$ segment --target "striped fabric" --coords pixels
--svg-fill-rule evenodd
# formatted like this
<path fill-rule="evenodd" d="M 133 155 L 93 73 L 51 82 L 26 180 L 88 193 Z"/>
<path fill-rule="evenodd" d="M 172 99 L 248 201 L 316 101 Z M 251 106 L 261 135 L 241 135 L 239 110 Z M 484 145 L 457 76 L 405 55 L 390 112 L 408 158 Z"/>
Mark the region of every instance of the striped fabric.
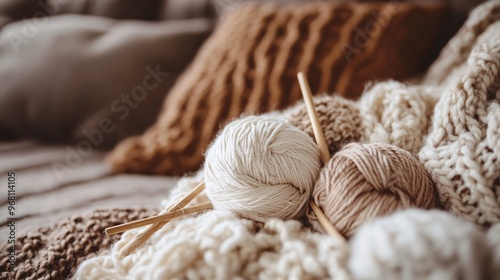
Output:
<path fill-rule="evenodd" d="M 439 27 L 445 11 L 439 6 L 392 3 L 359 4 L 354 3 L 320 2 L 279 7 L 263 4 L 246 5 L 228 15 L 199 52 L 192 65 L 182 76 L 169 94 L 157 123 L 142 136 L 127 139 L 118 146 L 109 158 L 115 170 L 128 172 L 166 174 L 178 174 L 198 169 L 203 160 L 203 152 L 219 129 L 228 121 L 244 113 L 253 114 L 282 109 L 302 98 L 296 78 L 297 71 L 304 71 L 307 75 L 314 93 L 328 92 L 355 99 L 361 94 L 366 82 L 375 79 L 403 79 L 415 74 L 425 65 L 436 48 Z"/>

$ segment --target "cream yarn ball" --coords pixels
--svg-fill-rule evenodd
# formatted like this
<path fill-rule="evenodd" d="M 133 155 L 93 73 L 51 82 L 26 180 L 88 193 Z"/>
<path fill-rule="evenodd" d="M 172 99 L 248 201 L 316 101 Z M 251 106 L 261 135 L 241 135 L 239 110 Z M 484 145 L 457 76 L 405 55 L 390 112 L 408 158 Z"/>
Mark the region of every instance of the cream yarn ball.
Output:
<path fill-rule="evenodd" d="M 308 135 L 284 120 L 263 116 L 247 116 L 236 120 L 227 125 L 213 142 L 207 151 L 204 167 L 206 189 L 207 195 L 216 209 L 222 209 L 229 210 L 243 217 L 261 221 L 269 217 L 275 217 L 283 219 L 290 219 L 302 217 L 305 213 L 312 190 L 321 168 L 321 160 L 318 147 Z"/>
<path fill-rule="evenodd" d="M 379 218 L 363 225 L 350 242 L 350 254 L 348 262 L 348 266 L 354 279 L 407 279 L 433 279 L 437 280 L 448 279 L 489 279 L 489 249 L 484 234 L 472 224 L 443 211 L 434 210 L 430 211 L 410 209 L 385 217 Z"/>

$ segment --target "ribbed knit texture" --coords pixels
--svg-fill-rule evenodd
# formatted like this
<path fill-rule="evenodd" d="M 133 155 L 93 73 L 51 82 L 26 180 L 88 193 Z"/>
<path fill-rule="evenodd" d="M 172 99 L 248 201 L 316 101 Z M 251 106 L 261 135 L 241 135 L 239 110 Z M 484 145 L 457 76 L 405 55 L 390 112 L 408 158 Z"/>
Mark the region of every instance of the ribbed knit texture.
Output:
<path fill-rule="evenodd" d="M 362 273 L 378 279 L 377 271 L 393 272 L 397 276 L 404 275 L 428 266 L 432 272 L 450 268 L 460 271 L 474 271 L 477 263 L 486 266 L 491 263 L 470 255 L 475 252 L 486 255 L 490 253 L 481 246 L 467 246 L 476 239 L 463 242 L 455 238 L 465 232 L 452 223 L 434 222 L 440 219 L 429 217 L 433 213 L 420 212 L 422 222 L 413 223 L 406 217 L 395 214 L 402 219 L 389 217 L 385 231 L 374 231 L 370 225 L 364 233 L 377 233 L 389 242 L 375 242 L 368 236 L 360 237 L 363 258 L 352 258 L 353 254 L 347 255 L 341 245 L 328 235 L 313 232 L 296 221 L 268 220 L 265 224 L 237 217 L 231 213 L 215 210 L 195 217 L 179 218 L 167 224 L 143 246 L 124 258 L 119 251 L 139 230 L 127 231 L 109 253 L 86 261 L 77 272 L 78 279 L 142 279 L 205 278 L 284 279 L 290 278 L 307 279 L 348 279 L 347 261 L 370 260 L 367 265 L 361 264 Z M 498 231 L 499 195 L 498 174 L 500 174 L 499 155 L 500 110 L 498 106 L 500 98 L 499 76 L 500 59 L 499 23 L 491 20 L 492 11 L 500 7 L 500 1 L 493 1 L 476 9 L 464 27 L 487 25 L 472 44 L 471 51 L 458 65 L 466 63 L 463 71 L 453 72 L 453 77 L 445 77 L 453 83 L 438 87 L 424 85 L 409 86 L 396 82 L 379 83 L 366 92 L 359 102 L 343 100 L 339 97 L 316 97 L 316 104 L 344 104 L 340 106 L 320 108 L 321 124 L 335 131 L 349 130 L 337 138 L 329 136 L 330 150 L 336 151 L 349 141 L 390 143 L 408 151 L 414 156 L 420 155 L 420 160 L 432 175 L 432 179 L 441 195 L 440 199 L 447 209 L 462 220 L 471 220 L 482 226 L 498 223 L 488 231 L 488 247 L 492 249 L 491 268 L 498 271 L 499 258 Z M 169 205 L 185 195 L 204 179 L 200 171 L 197 176 L 183 178 L 162 206 Z M 306 132 L 309 128 L 300 105 L 283 114 L 292 122 L 300 124 Z M 191 204 L 196 204 L 207 201 L 206 195 L 199 195 Z M 371 97 L 379 96 L 379 102 L 370 107 Z M 471 167 L 457 174 L 457 168 L 468 164 Z M 391 231 L 403 238 L 403 242 L 396 242 Z M 440 64 L 443 58 L 456 60 L 444 54 L 435 64 Z M 444 161 L 434 159 L 441 151 Z M 499 278 L 497 273 L 487 279 Z M 377 259 L 382 257 L 385 262 L 381 264 Z M 451 43 L 464 40 L 455 38 Z M 485 13 L 490 16 L 477 18 Z M 373 254 L 366 254 L 374 247 Z M 440 260 L 429 261 L 430 257 Z M 42 249 L 39 254 L 45 256 Z"/>
<path fill-rule="evenodd" d="M 108 209 L 104 210 L 97 210 L 86 215 L 73 216 L 56 224 L 16 236 L 16 260 L 18 264 L 15 268 L 15 272 L 10 272 L 9 251 L 10 244 L 1 244 L 0 267 L 0 279 L 47 279 L 66 279 L 72 276 L 79 264 L 86 259 L 95 256 L 119 239 L 119 235 L 107 236 L 103 233 L 105 228 L 126 222 L 148 217 L 158 212 L 152 209 Z"/>
<path fill-rule="evenodd" d="M 278 7 L 267 5 L 247 5 L 228 15 L 198 54 L 194 62 L 170 92 L 157 123 L 142 136 L 131 138 L 121 143 L 111 155 L 110 160 L 115 170 L 128 172 L 170 174 L 182 173 L 197 169 L 203 161 L 202 154 L 215 134 L 224 124 L 242 113 L 261 113 L 286 107 L 301 99 L 301 95 L 296 78 L 297 71 L 303 71 L 307 74 L 314 93 L 328 92 L 354 99 L 360 95 L 366 82 L 373 79 L 404 78 L 416 73 L 423 65 L 429 53 L 433 50 L 444 10 L 438 6 L 403 4 L 366 4 L 325 2 Z"/>

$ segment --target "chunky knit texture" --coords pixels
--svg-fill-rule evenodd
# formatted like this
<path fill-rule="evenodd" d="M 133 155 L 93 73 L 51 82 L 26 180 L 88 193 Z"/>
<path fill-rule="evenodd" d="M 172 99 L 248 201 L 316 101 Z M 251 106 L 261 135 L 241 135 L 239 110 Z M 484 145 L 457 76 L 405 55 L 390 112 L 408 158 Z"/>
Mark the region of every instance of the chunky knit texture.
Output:
<path fill-rule="evenodd" d="M 16 255 L 17 265 L 14 272 L 10 272 L 9 251 L 10 244 L 1 244 L 0 267 L 0 278 L 5 279 L 65 279 L 71 277 L 80 263 L 84 260 L 92 257 L 101 252 L 119 239 L 119 236 L 107 236 L 103 233 L 105 228 L 125 222 L 143 218 L 158 212 L 151 209 L 110 209 L 108 210 L 97 210 L 87 215 L 80 215 L 71 217 L 51 226 L 41 228 L 36 231 L 26 233 L 16 236 Z"/>
<path fill-rule="evenodd" d="M 202 215 L 171 221 L 150 238 L 149 242 L 126 257 L 120 255 L 120 249 L 137 234 L 137 230 L 126 232 L 107 254 L 92 258 L 82 264 L 76 275 L 76 279 L 219 279 L 348 279 L 345 262 L 346 252 L 341 243 L 327 235 L 313 232 L 295 220 L 284 221 L 277 219 L 267 219 L 265 223 L 239 218 L 227 211 L 214 210 Z M 172 192 L 172 197 L 165 202 L 166 205 L 172 203 L 195 187 L 203 178 L 201 173 L 193 178 L 183 178 Z M 206 195 L 200 195 L 194 203 L 206 201 Z"/>
<path fill-rule="evenodd" d="M 495 269 L 490 260 L 490 251 L 499 247 L 498 239 L 491 234 L 488 240 L 477 227 L 450 214 L 439 211 L 428 211 L 412 209 L 379 219 L 362 226 L 360 231 L 347 244 L 339 242 L 331 236 L 311 231 L 296 220 L 285 221 L 273 218 L 267 219 L 263 223 L 237 217 L 230 212 L 215 210 L 196 216 L 187 217 L 171 221 L 150 238 L 149 242 L 126 257 L 120 254 L 121 248 L 134 237 L 138 230 L 127 231 L 109 252 L 87 260 L 80 266 L 76 274 L 76 279 L 236 279 L 449 279 L 439 276 L 460 276 L 456 279 L 495 279 L 487 275 L 490 269 Z M 192 190 L 203 178 L 201 171 L 197 176 L 182 179 L 164 204 L 169 205 Z M 194 204 L 208 201 L 204 194 L 198 196 Z M 474 275 L 478 278 L 461 277 Z"/>
<path fill-rule="evenodd" d="M 493 36 L 498 36 L 498 27 L 492 29 L 491 25 L 500 20 L 500 7 L 497 1 L 491 1 L 480 6 L 472 11 L 468 19 L 459 31 L 450 41 L 442 51 L 437 61 L 433 63 L 425 76 L 424 83 L 430 85 L 440 85 L 447 84 L 453 81 L 457 75 L 464 72 L 467 67 L 467 58 L 474 47 L 480 44 L 485 43 Z"/>
<path fill-rule="evenodd" d="M 394 145 L 407 151 L 414 155 L 420 150 L 430 122 L 434 107 L 441 96 L 442 89 L 437 87 L 429 86 L 406 85 L 395 81 L 389 81 L 374 85 L 367 89 L 358 102 L 351 101 L 337 96 L 321 96 L 314 98 L 319 120 L 324 132 L 326 140 L 331 154 L 337 153 L 345 144 L 352 142 L 375 143 L 386 143 Z M 284 111 L 282 116 L 314 138 L 310 120 L 304 103 L 301 102 L 293 107 Z"/>
<path fill-rule="evenodd" d="M 420 161 L 426 166 L 441 194 L 440 201 L 459 218 L 441 213 L 400 213 L 369 226 L 345 246 L 333 243 L 335 239 L 303 227 L 296 221 L 267 220 L 264 224 L 236 217 L 232 214 L 215 210 L 199 216 L 176 220 L 152 237 L 151 242 L 124 259 L 118 251 L 136 232 L 125 233 L 109 254 L 88 260 L 80 268 L 77 275 L 79 279 L 140 279 L 187 278 L 208 277 L 287 279 L 295 277 L 301 279 L 326 278 L 343 279 L 358 278 L 419 279 L 430 277 L 442 278 L 475 276 L 479 279 L 492 279 L 496 274 L 486 275 L 490 271 L 498 270 L 498 224 L 490 229 L 487 240 L 473 224 L 469 224 L 461 218 L 469 219 L 483 226 L 496 221 L 499 209 L 496 205 L 500 193 L 497 182 L 490 180 L 500 172 L 496 158 L 500 153 L 493 144 L 500 143 L 497 136 L 500 130 L 498 103 L 500 93 L 497 87 L 499 78 L 494 71 L 500 50 L 495 49 L 498 33 L 489 30 L 499 28 L 489 19 L 478 20 L 477 16 L 500 7 L 500 2 L 480 6 L 471 16 L 464 29 L 473 22 L 490 23 L 476 41 L 463 71 L 452 71 L 454 78 L 445 78 L 456 82 L 439 86 L 419 85 L 410 86 L 395 82 L 380 83 L 370 88 L 358 102 L 349 101 L 327 96 L 316 98 L 315 103 L 319 105 L 320 121 L 324 130 L 342 131 L 335 136 L 327 134 L 330 151 L 336 151 L 349 141 L 390 143 L 406 150 L 415 156 L 420 154 Z M 284 112 L 280 118 L 284 117 L 311 135 L 303 103 Z M 461 166 L 470 164 L 468 169 L 461 169 L 461 177 L 473 173 L 477 181 L 450 181 L 461 183 L 449 186 L 447 177 L 455 170 L 447 167 L 448 162 Z M 196 177 L 183 179 L 169 200 L 175 201 L 203 179 L 201 171 Z M 436 152 L 447 152 L 443 156 L 454 155 L 461 151 L 478 157 L 448 157 L 444 165 L 434 159 Z M 470 89 L 475 84 L 474 92 L 477 99 L 460 97 Z M 466 204 L 476 198 L 478 203 L 464 207 L 473 211 L 465 212 L 457 205 Z M 437 136 L 448 137 L 437 146 L 430 145 Z M 468 193 L 473 194 L 455 202 L 449 198 L 458 197 Z M 473 153 L 467 151 L 475 146 L 484 148 Z M 447 131 L 447 124 L 452 124 L 453 137 Z M 201 195 L 194 203 L 201 203 L 207 198 Z M 377 242 L 373 242 L 372 234 L 378 235 Z M 456 122 L 461 120 L 468 120 L 464 125 Z M 328 107 L 327 103 L 341 106 Z M 487 122 L 475 126 L 474 122 Z M 442 64 L 442 58 L 435 63 Z"/>
<path fill-rule="evenodd" d="M 351 102 L 352 106 L 359 108 L 361 123 L 358 130 L 354 130 L 348 116 L 337 123 L 331 122 L 322 129 L 330 131 L 332 125 L 343 131 L 357 131 L 361 143 L 389 143 L 406 150 L 418 157 L 431 175 L 439 193 L 440 201 L 445 208 L 458 215 L 476 223 L 487 227 L 500 221 L 500 74 L 500 21 L 494 21 L 500 17 L 500 2 L 494 1 L 478 7 L 457 35 L 443 51 L 442 55 L 431 69 L 446 68 L 452 77 L 442 78 L 440 86 L 433 86 L 434 82 L 427 78 L 422 85 L 409 86 L 396 82 L 386 82 L 377 84 L 366 91 L 357 103 Z M 303 119 L 301 126 L 310 131 L 310 124 L 306 119 L 304 105 L 297 105 L 300 115 L 288 115 L 292 124 Z M 350 141 L 351 136 L 344 138 L 339 133 L 335 142 L 330 141 L 330 150 L 338 149 L 338 143 L 345 143 Z M 462 46 L 466 41 L 462 36 L 469 38 L 472 30 L 483 32 L 475 35 L 476 40 L 467 48 Z M 329 108 L 326 115 L 319 118 L 327 119 L 345 110 L 341 107 Z M 468 58 L 461 62 L 462 53 L 454 49 L 471 50 Z M 352 119 L 358 119 L 358 113 L 353 109 Z M 324 97 L 320 102 L 325 102 L 330 97 Z"/>
<path fill-rule="evenodd" d="M 432 127 L 423 147 L 419 153 L 420 160 L 431 174 L 439 192 L 442 203 L 452 212 L 478 224 L 485 226 L 500 222 L 500 35 L 500 20 L 492 24 L 480 35 L 465 65 L 456 78 L 450 81 L 434 111 Z M 484 26 L 491 22 L 491 18 L 500 19 L 500 2 L 494 1 L 477 9 L 473 15 L 483 19 L 477 25 Z M 470 29 L 471 20 L 465 25 L 464 30 Z M 462 41 L 452 40 L 451 45 Z M 469 34 L 462 30 L 460 34 Z"/>
<path fill-rule="evenodd" d="M 447 82 L 432 83 L 427 79 L 420 85 L 406 85 L 396 82 L 379 83 L 368 89 L 358 102 L 343 100 L 339 97 L 323 97 L 315 99 L 317 104 L 345 104 L 337 107 L 321 109 L 320 117 L 323 127 L 341 132 L 344 125 L 348 133 L 329 137 L 330 150 L 336 151 L 350 141 L 387 143 L 395 145 L 417 156 L 431 174 L 444 206 L 461 219 L 468 219 L 484 227 L 498 222 L 498 204 L 500 193 L 498 185 L 499 164 L 498 135 L 500 128 L 500 111 L 498 106 L 500 98 L 498 68 L 499 24 L 492 17 L 500 8 L 500 2 L 496 1 L 481 6 L 474 11 L 464 28 L 478 30 L 477 26 L 482 26 L 472 43 L 456 37 L 449 43 L 466 42 L 471 46 L 467 55 L 449 50 L 454 48 L 449 45 L 435 65 L 445 64 L 443 60 L 457 61 L 449 72 L 452 77 L 443 77 Z M 119 253 L 121 248 L 136 234 L 137 230 L 125 233 L 109 252 L 85 261 L 75 276 L 80 279 L 149 279 L 218 277 L 255 279 L 260 278 L 274 279 L 285 278 L 324 278 L 347 279 L 350 274 L 347 266 L 354 244 L 344 247 L 328 236 L 313 232 L 296 221 L 268 220 L 264 223 L 238 218 L 227 212 L 211 211 L 200 216 L 177 219 L 165 226 L 143 246 L 124 259 Z M 493 250 L 491 260 L 482 255 L 477 259 L 462 255 L 452 260 L 468 271 L 476 265 L 490 264 L 498 272 L 499 262 L 499 223 L 489 229 L 487 236 L 488 246 Z M 203 171 L 196 176 L 183 179 L 165 202 L 163 207 L 176 201 L 203 180 Z M 404 238 L 411 238 L 423 231 L 437 219 L 430 219 L 424 214 L 420 222 L 409 227 L 384 226 Z M 306 132 L 310 129 L 300 104 L 282 114 L 291 122 L 299 124 Z M 438 229 L 429 238 L 439 246 L 450 240 L 445 235 L 455 238 L 466 231 L 446 232 L 440 229 L 442 223 L 432 225 Z M 421 246 L 399 252 L 385 264 L 400 264 L 405 260 L 411 259 L 425 247 Z M 484 248 L 484 242 L 477 242 L 478 246 L 468 246 L 468 242 L 452 244 L 473 252 L 478 248 Z M 445 258 L 461 250 L 447 246 L 441 252 Z M 191 204 L 197 204 L 206 201 L 206 195 L 200 195 Z M 439 262 L 430 263 L 426 257 L 418 258 L 425 265 L 434 266 Z M 388 251 L 374 250 L 373 257 L 386 257 L 378 254 Z M 341 116 L 352 111 L 352 117 L 339 117 L 336 123 L 334 116 Z M 375 260 L 374 271 L 384 271 Z M 448 157 L 446 161 L 436 160 L 436 155 Z M 454 220 L 447 228 L 457 229 Z M 404 227 L 411 234 L 400 234 Z M 402 219 L 397 224 L 407 223 L 409 219 Z M 466 230 L 476 236 L 477 230 Z M 370 106 L 371 99 L 379 101 Z M 457 37 L 468 33 L 462 30 Z M 380 94 L 380 99 L 369 98 Z M 412 264 L 407 272 L 417 267 Z M 396 243 L 386 243 L 388 248 Z M 429 253 L 437 246 L 430 246 Z M 451 58 L 458 55 L 463 58 Z"/>
<path fill-rule="evenodd" d="M 374 79 L 405 78 L 419 71 L 436 44 L 440 23 L 444 16 L 444 10 L 438 6 L 398 3 L 386 4 L 380 3 L 366 4 L 352 3 L 324 2 L 278 7 L 262 4 L 254 4 L 245 6 L 228 15 L 198 54 L 190 68 L 183 75 L 169 94 L 157 123 L 142 136 L 128 139 L 116 148 L 110 158 L 111 165 L 118 171 L 145 173 L 172 174 L 195 170 L 202 164 L 204 151 L 221 126 L 242 113 L 261 113 L 287 107 L 302 98 L 296 78 L 297 71 L 304 71 L 309 78 L 314 93 L 333 92 L 354 100 L 361 94 L 366 82 Z"/>

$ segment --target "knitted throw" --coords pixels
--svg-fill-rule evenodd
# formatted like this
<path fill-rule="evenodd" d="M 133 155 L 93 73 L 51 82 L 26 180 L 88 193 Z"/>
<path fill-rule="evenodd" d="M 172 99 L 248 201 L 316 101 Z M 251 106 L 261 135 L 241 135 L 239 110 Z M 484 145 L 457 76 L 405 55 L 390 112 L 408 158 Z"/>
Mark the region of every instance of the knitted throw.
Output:
<path fill-rule="evenodd" d="M 374 79 L 403 78 L 416 74 L 423 66 L 435 49 L 439 27 L 445 11 L 440 6 L 402 3 L 339 3 L 334 1 L 279 7 L 262 4 L 252 4 L 233 11 L 224 20 L 202 48 L 189 68 L 177 82 L 165 101 L 163 110 L 156 124 L 143 135 L 125 140 L 114 150 L 109 159 L 115 170 L 125 172 L 168 174 L 180 174 L 198 169 L 203 161 L 203 154 L 211 140 L 222 125 L 244 112 L 251 114 L 286 108 L 302 98 L 296 78 L 297 71 L 304 71 L 309 77 L 313 93 L 333 92 L 351 99 L 359 97 L 366 83 Z"/>
<path fill-rule="evenodd" d="M 345 252 L 340 249 L 342 244 L 329 236 L 307 229 L 297 220 L 284 221 L 277 219 L 270 219 L 265 224 L 237 217 L 229 212 L 214 210 L 201 215 L 184 219 L 176 219 L 168 223 L 150 238 L 148 243 L 132 252 L 129 256 L 123 257 L 120 253 L 121 248 L 138 233 L 140 229 L 125 232 L 120 239 L 107 254 L 92 258 L 82 264 L 76 275 L 75 279 L 228 279 L 312 279 L 323 279 L 337 276 L 343 279 L 347 278 L 344 264 Z M 181 179 L 176 188 L 172 190 L 172 196 L 162 204 L 167 205 L 176 201 L 193 189 L 203 179 L 201 171 L 194 177 Z M 200 195 L 190 205 L 208 201 L 205 195 Z"/>
<path fill-rule="evenodd" d="M 150 216 L 158 212 L 152 209 L 110 209 L 108 210 L 98 210 L 86 215 L 75 216 L 48 227 L 43 227 L 35 231 L 22 234 L 16 237 L 16 257 L 17 265 L 14 272 L 9 272 L 11 268 L 8 255 L 10 244 L 1 244 L 0 267 L 0 279 L 65 279 L 71 277 L 80 263 L 84 260 L 92 257 L 106 249 L 112 244 L 117 241 L 119 236 L 114 235 L 109 237 L 104 234 L 104 228 Z"/>
<path fill-rule="evenodd" d="M 485 4 L 477 8 L 457 36 L 443 52 L 431 72 L 439 66 L 448 65 L 453 77 L 443 77 L 442 82 L 432 84 L 427 77 L 421 85 L 406 85 L 392 81 L 377 84 L 365 92 L 359 102 L 348 101 L 338 97 L 323 96 L 315 99 L 331 152 L 335 152 L 348 142 L 380 142 L 393 144 L 408 151 L 419 158 L 429 172 L 440 194 L 440 200 L 444 207 L 463 221 L 468 220 L 486 228 L 495 223 L 487 236 L 480 240 L 481 246 L 489 242 L 489 249 L 481 247 L 481 267 L 467 267 L 467 262 L 457 266 L 467 272 L 482 271 L 483 276 L 475 274 L 478 279 L 492 279 L 487 270 L 498 271 L 499 264 L 498 223 L 500 219 L 500 159 L 500 76 L 498 72 L 500 67 L 500 1 Z M 169 223 L 151 238 L 150 242 L 124 258 L 118 252 L 138 231 L 126 232 L 107 254 L 92 258 L 84 262 L 76 274 L 77 279 L 169 279 L 173 278 L 302 279 L 348 279 L 353 274 L 347 267 L 349 256 L 341 245 L 327 235 L 314 232 L 299 222 L 269 219 L 262 223 L 240 218 L 228 212 L 214 210 L 198 216 L 177 219 Z M 311 135 L 311 130 L 303 103 L 275 116 L 285 118 Z M 201 171 L 195 177 L 183 179 L 163 206 L 169 205 L 203 180 Z M 377 253 L 381 258 L 372 260 L 374 264 L 391 263 L 386 252 L 398 252 L 395 248 Z M 462 51 L 456 51 L 457 43 L 461 50 L 470 50 L 465 62 L 448 56 L 454 55 L 462 56 Z M 444 259 L 462 244 L 452 242 L 453 248 L 440 250 Z M 363 275 L 371 275 L 383 267 L 363 266 Z M 448 266 L 445 260 L 437 259 L 432 265 Z M 398 279 L 399 272 L 395 266 L 393 276 L 385 279 Z M 202 203 L 207 198 L 201 195 L 192 204 Z M 414 256 L 425 256 L 417 245 Z M 427 271 L 420 271 L 420 279 L 428 279 Z M 444 240 L 443 230 L 433 233 Z M 377 245 L 396 246 L 396 241 Z M 467 255 L 466 259 L 472 262 L 477 257 Z M 408 265 L 414 265 L 417 260 L 410 258 Z M 455 61 L 454 67 L 443 61 Z M 460 37 L 476 38 L 471 42 Z M 424 231 L 426 225 L 415 228 Z M 422 219 L 430 224 L 433 219 Z M 415 251 L 408 251 L 407 258 Z"/>

